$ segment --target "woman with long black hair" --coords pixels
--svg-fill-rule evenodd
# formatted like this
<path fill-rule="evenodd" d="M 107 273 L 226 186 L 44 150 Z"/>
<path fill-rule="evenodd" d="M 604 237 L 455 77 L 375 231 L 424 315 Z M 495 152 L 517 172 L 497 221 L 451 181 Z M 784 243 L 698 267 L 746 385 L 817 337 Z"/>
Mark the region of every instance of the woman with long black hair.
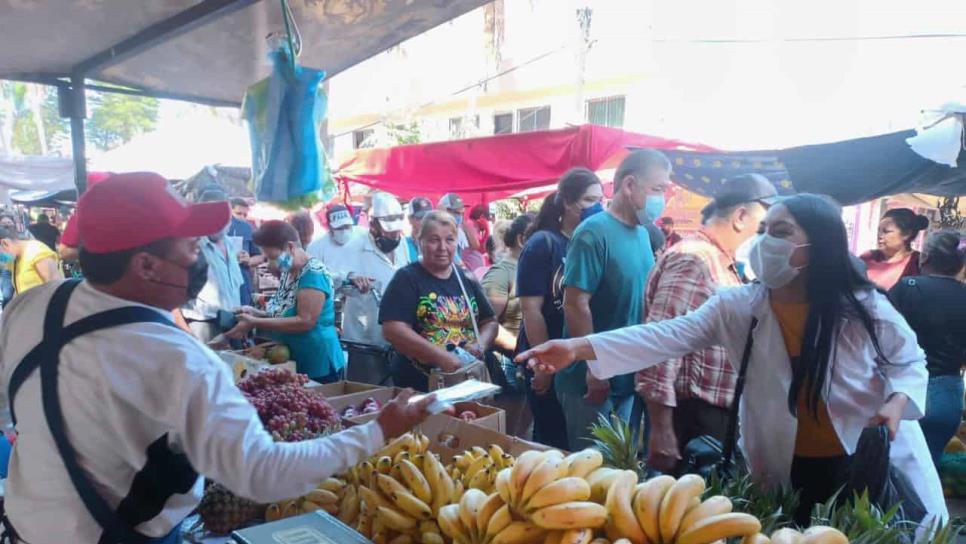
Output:
<path fill-rule="evenodd" d="M 714 345 L 724 346 L 732 363 L 740 363 L 748 338 L 752 343 L 744 392 L 740 402 L 741 449 L 754 479 L 766 486 L 790 485 L 802 494 L 797 520 L 807 522 L 812 505 L 830 498 L 844 483 L 862 431 L 867 427 L 886 426 L 893 441 L 890 453 L 892 466 L 906 475 L 930 515 L 947 518 L 941 486 L 917 421 L 924 413 L 927 381 L 925 357 L 907 323 L 882 294 L 856 270 L 849 255 L 846 233 L 838 206 L 821 196 L 802 194 L 787 199 L 769 209 L 751 250 L 750 264 L 760 283 L 720 291 L 695 312 L 667 321 L 629 327 L 584 338 L 549 342 L 518 356 L 541 371 L 556 371 L 584 359 L 598 379 L 641 369 Z"/>
<path fill-rule="evenodd" d="M 533 224 L 527 234 L 527 240 L 518 262 L 517 275 L 517 290 L 524 323 L 518 341 L 518 349 L 523 350 L 550 340 L 563 337 L 564 322 L 562 281 L 564 264 L 571 235 L 583 219 L 602 210 L 603 191 L 601 182 L 595 173 L 585 168 L 573 168 L 560 179 L 556 191 L 547 196 Z M 563 412 L 553 388 L 553 377 L 548 374 L 535 373 L 530 375 L 527 393 L 534 422 L 534 440 L 563 449 L 569 446 Z"/>

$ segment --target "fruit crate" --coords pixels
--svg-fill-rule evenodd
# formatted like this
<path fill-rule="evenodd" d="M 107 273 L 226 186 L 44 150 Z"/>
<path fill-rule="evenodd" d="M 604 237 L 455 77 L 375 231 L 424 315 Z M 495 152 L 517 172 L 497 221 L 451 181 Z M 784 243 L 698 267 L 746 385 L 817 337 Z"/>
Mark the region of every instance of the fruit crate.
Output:
<path fill-rule="evenodd" d="M 282 368 L 291 372 L 296 372 L 296 366 L 294 361 L 290 361 L 279 365 L 271 365 L 266 361 L 252 358 L 235 351 L 220 351 L 217 352 L 220 357 L 231 369 L 236 383 L 249 376 L 268 368 Z"/>
<path fill-rule="evenodd" d="M 335 398 L 358 393 L 388 388 L 376 385 L 366 383 L 350 381 L 341 381 L 333 383 L 308 386 L 310 389 L 323 395 L 330 401 Z"/>

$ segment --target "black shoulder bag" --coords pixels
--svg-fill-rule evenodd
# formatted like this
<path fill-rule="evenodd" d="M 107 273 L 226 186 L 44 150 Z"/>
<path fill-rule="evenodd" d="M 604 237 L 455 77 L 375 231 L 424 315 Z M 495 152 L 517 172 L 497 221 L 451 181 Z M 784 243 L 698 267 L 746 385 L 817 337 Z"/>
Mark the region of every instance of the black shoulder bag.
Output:
<path fill-rule="evenodd" d="M 722 478 L 730 475 L 735 453 L 737 437 L 740 399 L 742 395 L 753 344 L 753 333 L 758 323 L 757 318 L 753 317 L 749 329 L 737 377 L 733 402 L 730 410 L 729 421 L 724 444 L 713 437 L 708 435 L 700 436 L 689 441 L 684 450 L 678 472 L 699 474 L 706 479 L 716 470 Z"/>

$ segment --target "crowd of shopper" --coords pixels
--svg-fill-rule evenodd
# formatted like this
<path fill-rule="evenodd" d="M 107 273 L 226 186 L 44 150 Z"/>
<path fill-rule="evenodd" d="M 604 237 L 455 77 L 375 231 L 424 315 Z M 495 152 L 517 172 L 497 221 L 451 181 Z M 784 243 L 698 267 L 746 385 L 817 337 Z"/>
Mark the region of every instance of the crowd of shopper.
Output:
<path fill-rule="evenodd" d="M 165 273 L 149 281 L 190 294 L 176 307 L 163 306 L 175 324 L 209 347 L 241 347 L 259 338 L 286 345 L 298 371 L 321 383 L 343 379 L 357 361 L 358 345 L 381 353 L 373 380 L 426 392 L 478 361 L 503 391 L 493 402 L 508 411 L 508 432 L 562 449 L 586 448 L 592 423 L 612 413 L 627 422 L 651 469 L 678 474 L 689 442 L 710 437 L 723 442 L 735 400 L 742 354 L 750 349 L 740 413 L 741 450 L 753 476 L 761 483 L 791 485 L 802 497 L 798 518 L 842 487 L 864 428 L 882 424 L 893 438 L 892 465 L 906 473 L 931 515 L 946 515 L 936 471 L 944 446 L 959 428 L 964 406 L 963 366 L 966 361 L 966 257 L 959 232 L 939 231 L 922 238 L 930 220 L 904 207 L 887 210 L 879 225 L 876 249 L 852 256 L 838 205 L 823 197 L 804 194 L 781 199 L 768 179 L 751 173 L 728 179 L 703 210 L 698 228 L 682 233 L 664 210 L 673 166 L 660 151 L 640 149 L 629 153 L 616 170 L 610 199 L 596 173 L 579 167 L 566 173 L 536 211 L 496 222 L 486 205 L 467 206 L 460 194 L 446 194 L 436 202 L 418 195 L 407 202 L 384 192 L 370 193 L 360 211 L 345 203 L 331 204 L 318 211 L 319 229 L 309 211 L 255 225 L 251 200 L 232 198 L 216 185 L 202 190 L 196 206 L 231 208 L 222 225 L 198 233 L 196 259 L 160 260 L 184 272 L 182 280 Z M 86 263 L 101 283 L 110 284 L 116 277 L 97 272 L 108 262 L 93 256 L 78 231 L 85 210 L 79 208 L 62 236 L 44 214 L 25 227 L 13 215 L 0 215 L 0 290 L 4 304 L 37 287 L 63 278 L 63 264 Z M 274 275 L 277 285 L 268 297 L 257 297 L 263 274 Z M 161 183 L 151 175 L 137 183 Z"/>

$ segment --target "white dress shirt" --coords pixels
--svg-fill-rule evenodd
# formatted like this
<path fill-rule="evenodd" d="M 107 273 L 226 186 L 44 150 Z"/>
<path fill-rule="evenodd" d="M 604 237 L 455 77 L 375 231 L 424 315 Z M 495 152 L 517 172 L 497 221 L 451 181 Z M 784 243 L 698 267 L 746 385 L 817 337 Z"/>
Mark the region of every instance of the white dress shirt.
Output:
<path fill-rule="evenodd" d="M 112 509 L 128 494 L 134 475 L 146 464 L 146 447 L 167 434 L 169 449 L 186 455 L 195 471 L 227 486 L 236 493 L 263 503 L 305 494 L 330 475 L 338 473 L 374 454 L 384 444 L 383 432 L 375 421 L 324 438 L 296 443 L 275 443 L 264 429 L 255 410 L 233 383 L 232 373 L 216 354 L 181 330 L 157 323 L 138 323 L 102 330 L 78 338 L 66 345 L 60 355 L 59 390 L 66 430 L 82 466 Z M 18 437 L 11 457 L 5 497 L 5 510 L 20 538 L 32 544 L 98 541 L 102 532 L 76 493 L 48 429 L 42 407 L 39 371 L 24 382 L 15 400 Z M 41 341 L 41 327 L 50 298 L 60 282 L 40 286 L 16 298 L 6 310 L 0 331 L 0 385 L 5 391 L 12 373 L 25 355 Z M 196 507 L 203 491 L 200 477 L 189 493 L 170 497 L 160 514 L 136 528 L 152 538 L 165 535 Z M 102 311 L 137 304 L 105 294 L 85 282 L 75 289 L 66 310 L 65 325 Z"/>
<path fill-rule="evenodd" d="M 330 274 L 334 288 L 338 289 L 345 280 L 350 270 L 349 254 L 353 251 L 351 247 L 354 240 L 367 236 L 367 230 L 357 226 L 351 228 L 349 241 L 343 245 L 337 244 L 331 236 L 331 232 L 327 232 L 319 238 L 311 242 L 306 249 L 307 253 L 323 263 Z"/>
<path fill-rule="evenodd" d="M 403 238 L 400 243 L 389 255 L 376 248 L 375 242 L 369 233 L 350 241 L 350 250 L 346 261 L 352 276 L 365 277 L 374 280 L 373 290 L 376 296 L 371 293 L 362 294 L 356 289 L 345 290 L 346 296 L 343 314 L 343 339 L 350 341 L 379 346 L 388 345 L 382 334 L 382 328 L 378 320 L 379 302 L 389 283 L 396 271 L 411 263 L 408 246 Z"/>

